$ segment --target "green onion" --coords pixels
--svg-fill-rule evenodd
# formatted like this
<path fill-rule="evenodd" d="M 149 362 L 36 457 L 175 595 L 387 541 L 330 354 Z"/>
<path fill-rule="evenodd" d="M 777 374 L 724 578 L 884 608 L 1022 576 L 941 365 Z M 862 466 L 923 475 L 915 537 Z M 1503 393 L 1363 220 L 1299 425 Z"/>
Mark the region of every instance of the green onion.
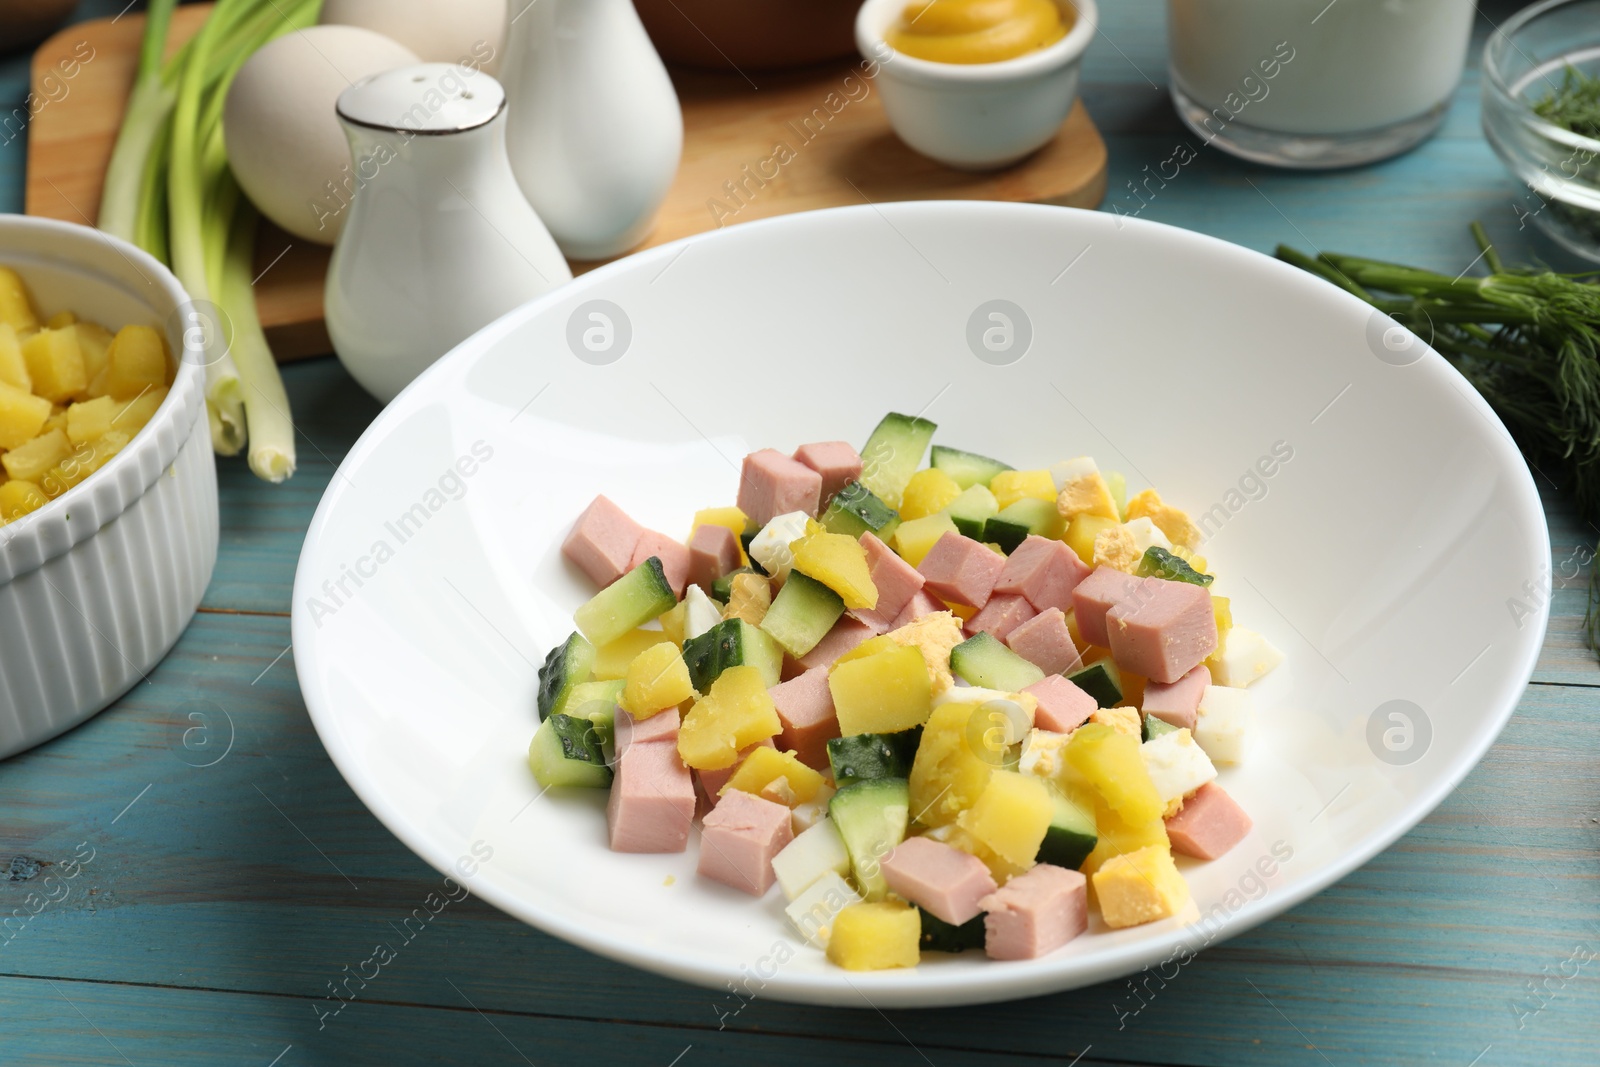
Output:
<path fill-rule="evenodd" d="M 199 32 L 166 62 L 162 60 L 176 0 L 150 0 L 138 71 L 107 175 L 100 216 L 101 228 L 132 241 L 171 266 L 196 306 L 215 305 L 221 314 L 206 369 L 207 412 L 215 451 L 226 456 L 240 453 L 248 442 L 250 467 L 262 478 L 279 483 L 295 470 L 294 432 L 287 397 L 260 325 L 250 274 L 257 220 L 229 171 L 222 131 L 223 104 L 235 74 L 259 47 L 281 34 L 315 24 L 321 0 L 219 0 Z"/>
<path fill-rule="evenodd" d="M 1600 530 L 1600 296 L 1599 271 L 1565 274 L 1527 267 L 1508 267 L 1500 261 L 1480 224 L 1471 226 L 1489 272 L 1486 276 L 1460 277 L 1359 257 L 1326 252 L 1313 257 L 1281 245 L 1277 256 L 1357 295 L 1424 338 L 1470 382 L 1501 417 L 1531 464 L 1548 476 L 1559 475 L 1572 494 L 1581 519 Z M 1585 627 L 1589 646 L 1600 653 L 1600 554 L 1597 550 Z"/>

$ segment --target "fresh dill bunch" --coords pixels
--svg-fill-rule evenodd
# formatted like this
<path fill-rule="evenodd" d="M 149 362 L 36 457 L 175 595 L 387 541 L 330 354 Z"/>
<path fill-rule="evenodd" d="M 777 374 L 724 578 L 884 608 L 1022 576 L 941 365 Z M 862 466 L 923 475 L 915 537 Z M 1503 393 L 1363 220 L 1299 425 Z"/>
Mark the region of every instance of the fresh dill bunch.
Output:
<path fill-rule="evenodd" d="M 1600 139 L 1600 78 L 1593 78 L 1569 65 L 1564 69 L 1561 87 L 1550 91 L 1544 98 L 1533 104 L 1533 111 L 1546 121 L 1581 136 Z"/>
<path fill-rule="evenodd" d="M 1313 258 L 1286 246 L 1278 246 L 1277 256 L 1358 296 L 1424 338 L 1470 382 L 1499 415 L 1530 462 L 1563 485 L 1585 523 L 1600 531 L 1600 285 L 1595 282 L 1600 272 L 1561 274 L 1531 267 L 1508 267 L 1501 262 L 1478 223 L 1471 226 L 1490 273 L 1482 277 L 1459 277 L 1353 256 L 1325 252 Z M 1600 653 L 1600 547 L 1598 543 L 1584 627 L 1589 646 Z M 1589 80 L 1596 131 L 1600 133 L 1600 80 Z"/>

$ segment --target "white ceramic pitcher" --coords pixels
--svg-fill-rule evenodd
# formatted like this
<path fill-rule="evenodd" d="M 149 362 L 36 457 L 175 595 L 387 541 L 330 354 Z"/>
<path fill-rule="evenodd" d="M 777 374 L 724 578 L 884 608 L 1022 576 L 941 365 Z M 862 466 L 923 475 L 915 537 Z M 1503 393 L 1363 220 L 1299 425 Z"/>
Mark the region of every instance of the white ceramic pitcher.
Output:
<path fill-rule="evenodd" d="M 325 314 L 330 336 L 340 360 L 363 387 L 386 404 L 429 365 L 471 334 L 521 304 L 571 279 L 572 275 L 554 240 L 522 193 L 511 170 L 505 147 L 505 92 L 492 76 L 453 64 L 434 63 L 402 68 L 361 81 L 340 95 L 337 110 L 352 148 L 357 188 L 330 264 L 325 291 Z"/>
<path fill-rule="evenodd" d="M 644 241 L 678 168 L 683 142 L 682 114 L 673 86 L 630 0 L 510 0 L 506 55 L 501 70 L 509 100 L 508 150 L 519 184 L 564 251 L 574 259 L 598 259 L 620 254 Z"/>

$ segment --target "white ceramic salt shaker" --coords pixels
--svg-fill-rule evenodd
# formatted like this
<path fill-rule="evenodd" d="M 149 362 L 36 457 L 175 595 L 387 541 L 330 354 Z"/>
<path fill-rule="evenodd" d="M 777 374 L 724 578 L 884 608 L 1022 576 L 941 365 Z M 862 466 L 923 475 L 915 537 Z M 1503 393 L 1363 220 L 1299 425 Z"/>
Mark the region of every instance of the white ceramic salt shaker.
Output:
<path fill-rule="evenodd" d="M 335 247 L 325 286 L 325 317 L 340 362 L 364 388 L 386 404 L 429 365 L 473 333 L 514 308 L 571 279 L 571 273 L 552 236 L 523 195 L 512 172 L 505 148 L 505 90 L 492 76 L 453 64 L 435 63 L 400 68 L 361 81 L 339 95 L 337 111 L 351 145 L 357 184 L 347 221 Z"/>
<path fill-rule="evenodd" d="M 573 259 L 598 259 L 620 254 L 644 241 L 677 171 L 683 142 L 682 114 L 673 86 L 630 0 L 510 0 L 506 55 L 500 71 L 509 97 L 508 149 L 519 184 L 564 251 Z"/>

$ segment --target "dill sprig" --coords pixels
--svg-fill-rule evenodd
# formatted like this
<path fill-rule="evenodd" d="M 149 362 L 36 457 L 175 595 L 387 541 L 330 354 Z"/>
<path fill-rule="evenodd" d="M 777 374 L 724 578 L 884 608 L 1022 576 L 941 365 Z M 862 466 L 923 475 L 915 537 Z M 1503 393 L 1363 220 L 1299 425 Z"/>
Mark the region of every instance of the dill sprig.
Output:
<path fill-rule="evenodd" d="M 1506 267 L 1495 252 L 1480 224 L 1471 225 L 1489 274 L 1458 277 L 1362 257 L 1330 253 L 1308 256 L 1284 245 L 1277 248 L 1278 257 L 1319 276 L 1365 300 L 1417 334 L 1454 365 L 1500 415 L 1529 461 L 1548 474 L 1556 473 L 1571 494 L 1582 520 L 1600 530 L 1600 295 L 1599 272 L 1562 274 L 1527 266 Z M 1589 647 L 1600 653 L 1600 547 L 1598 543 L 1584 627 Z M 1600 122 L 1600 99 L 1595 100 L 1595 119 Z"/>
<path fill-rule="evenodd" d="M 1593 78 L 1569 65 L 1564 69 L 1562 84 L 1532 106 L 1535 113 L 1552 124 L 1584 137 L 1600 138 L 1600 78 Z"/>

